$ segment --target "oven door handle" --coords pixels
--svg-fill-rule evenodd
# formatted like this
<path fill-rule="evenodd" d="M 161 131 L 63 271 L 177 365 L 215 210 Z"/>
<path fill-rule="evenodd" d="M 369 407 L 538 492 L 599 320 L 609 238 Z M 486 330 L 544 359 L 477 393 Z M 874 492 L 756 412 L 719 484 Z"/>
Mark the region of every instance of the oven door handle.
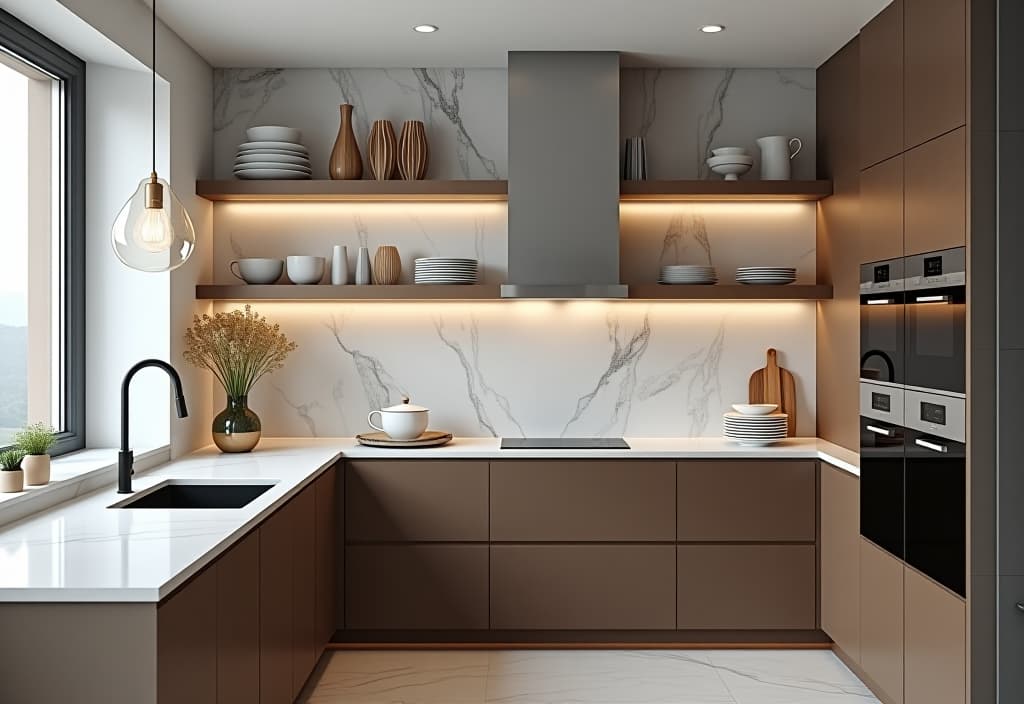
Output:
<path fill-rule="evenodd" d="M 940 453 L 948 453 L 949 449 L 947 445 L 918 438 L 915 438 L 915 445 Z"/>
<path fill-rule="evenodd" d="M 869 431 L 878 435 L 891 438 L 895 437 L 896 433 L 895 429 L 890 428 L 888 429 L 873 425 L 866 425 L 865 428 Z"/>

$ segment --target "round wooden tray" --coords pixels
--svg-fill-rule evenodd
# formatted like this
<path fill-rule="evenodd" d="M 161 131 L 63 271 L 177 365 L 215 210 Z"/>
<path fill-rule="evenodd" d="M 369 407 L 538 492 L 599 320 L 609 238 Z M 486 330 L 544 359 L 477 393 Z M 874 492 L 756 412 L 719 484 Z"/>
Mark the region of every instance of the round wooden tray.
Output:
<path fill-rule="evenodd" d="M 447 444 L 454 436 L 450 433 L 428 430 L 416 439 L 410 440 L 396 440 L 389 437 L 386 433 L 378 432 L 359 434 L 355 437 L 361 445 L 375 447 L 404 448 L 436 447 Z"/>

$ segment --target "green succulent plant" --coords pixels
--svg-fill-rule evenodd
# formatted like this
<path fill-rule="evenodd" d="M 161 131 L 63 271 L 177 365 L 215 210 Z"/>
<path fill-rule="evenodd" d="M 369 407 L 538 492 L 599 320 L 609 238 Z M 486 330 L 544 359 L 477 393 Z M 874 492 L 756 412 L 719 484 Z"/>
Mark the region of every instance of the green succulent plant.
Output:
<path fill-rule="evenodd" d="M 0 470 L 5 471 L 15 471 L 21 469 L 21 463 L 25 455 L 22 450 L 15 448 L 11 448 L 0 452 Z"/>
<path fill-rule="evenodd" d="M 46 455 L 55 442 L 56 438 L 54 428 L 46 423 L 39 422 L 27 426 L 15 434 L 14 443 L 18 449 L 22 450 L 25 455 Z"/>

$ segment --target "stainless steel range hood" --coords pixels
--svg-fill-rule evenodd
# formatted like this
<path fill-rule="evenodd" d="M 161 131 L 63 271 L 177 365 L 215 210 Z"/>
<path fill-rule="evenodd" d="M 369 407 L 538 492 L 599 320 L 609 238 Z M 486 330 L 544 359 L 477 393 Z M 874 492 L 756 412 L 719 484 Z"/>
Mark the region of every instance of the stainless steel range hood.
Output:
<path fill-rule="evenodd" d="M 508 283 L 501 287 L 502 298 L 626 298 L 629 289 L 619 282 L 619 58 L 616 52 L 510 52 L 508 56 Z"/>

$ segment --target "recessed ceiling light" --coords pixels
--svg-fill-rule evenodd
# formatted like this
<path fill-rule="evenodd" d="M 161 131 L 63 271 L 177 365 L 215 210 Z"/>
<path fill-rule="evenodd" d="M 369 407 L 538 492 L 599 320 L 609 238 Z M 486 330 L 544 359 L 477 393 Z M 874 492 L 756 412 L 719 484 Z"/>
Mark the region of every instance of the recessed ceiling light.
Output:
<path fill-rule="evenodd" d="M 413 31 L 420 33 L 432 33 L 438 31 L 439 28 L 435 25 L 429 24 L 422 24 L 420 25 L 414 26 Z"/>
<path fill-rule="evenodd" d="M 710 34 L 717 33 L 724 31 L 725 27 L 724 25 L 716 24 L 708 24 L 710 25 L 705 25 L 700 28 L 701 32 Z"/>

